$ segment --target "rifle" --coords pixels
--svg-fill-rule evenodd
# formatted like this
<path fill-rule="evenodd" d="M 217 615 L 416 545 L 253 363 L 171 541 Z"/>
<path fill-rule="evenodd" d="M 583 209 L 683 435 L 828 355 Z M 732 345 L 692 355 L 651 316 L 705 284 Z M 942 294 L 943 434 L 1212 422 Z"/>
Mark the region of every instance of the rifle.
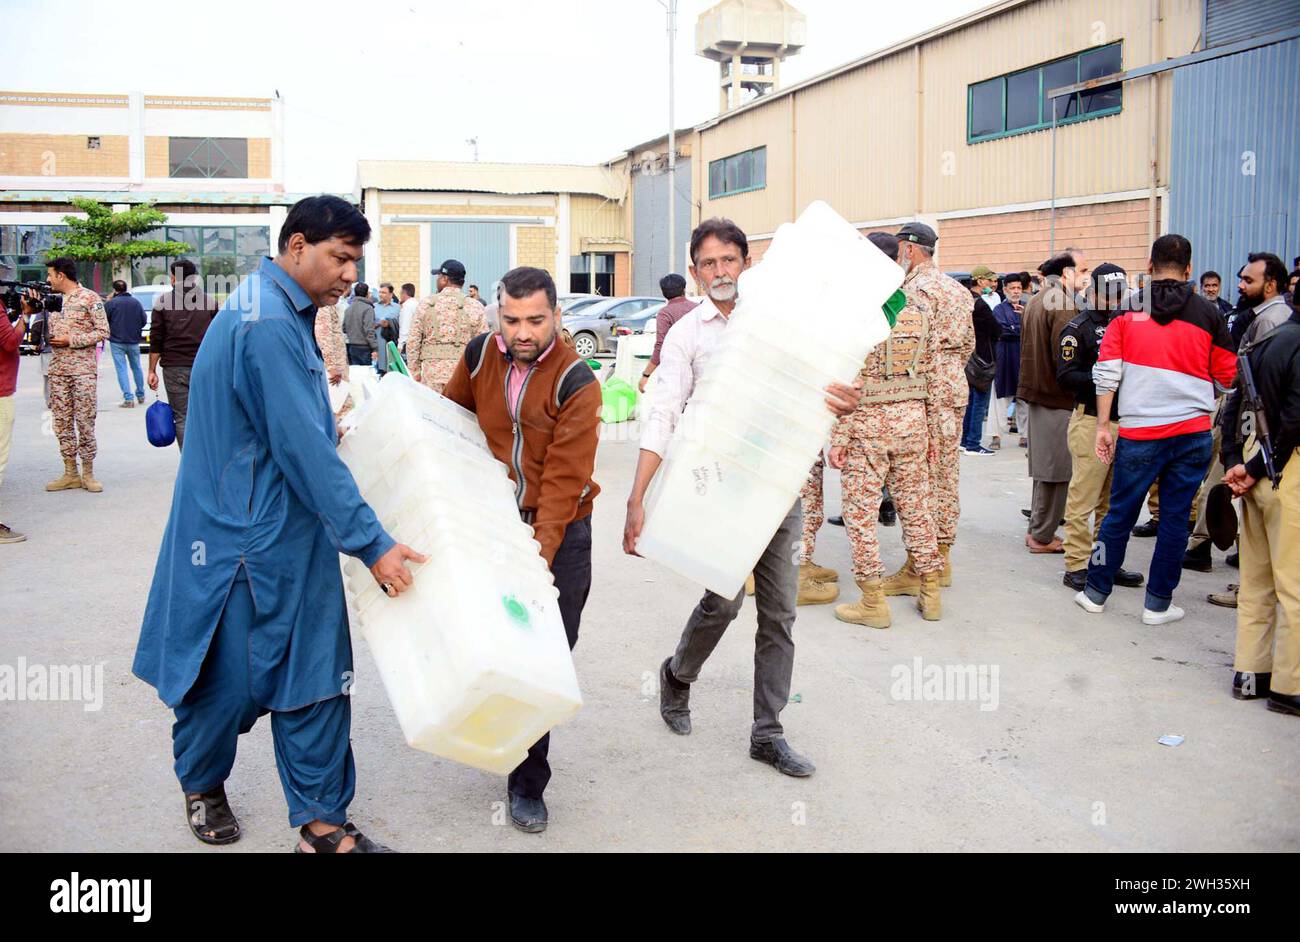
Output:
<path fill-rule="evenodd" d="M 1267 475 L 1271 481 L 1273 489 L 1277 489 L 1280 483 L 1273 461 L 1273 446 L 1265 412 L 1254 381 L 1253 373 L 1247 354 L 1239 354 L 1237 358 L 1238 375 L 1241 381 L 1242 410 L 1253 412 L 1255 420 L 1254 428 L 1256 439 L 1261 447 Z"/>

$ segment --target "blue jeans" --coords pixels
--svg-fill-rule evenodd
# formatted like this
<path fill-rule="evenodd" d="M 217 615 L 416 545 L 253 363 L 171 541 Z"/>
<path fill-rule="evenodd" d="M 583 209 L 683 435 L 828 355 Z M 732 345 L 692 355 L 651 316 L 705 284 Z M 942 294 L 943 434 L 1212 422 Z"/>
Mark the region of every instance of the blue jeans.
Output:
<path fill-rule="evenodd" d="M 1187 548 L 1189 517 L 1192 501 L 1208 469 L 1212 451 L 1212 433 L 1205 431 L 1152 440 L 1117 439 L 1109 510 L 1102 523 L 1088 571 L 1086 593 L 1095 604 L 1103 604 L 1111 592 L 1116 571 L 1122 566 L 1130 534 L 1152 483 L 1159 477 L 1160 515 L 1155 548 L 1148 575 L 1145 608 L 1155 612 L 1167 611 L 1180 578 L 1182 559 Z"/>
<path fill-rule="evenodd" d="M 135 398 L 142 402 L 145 398 L 143 377 L 140 362 L 140 351 L 138 343 L 122 343 L 112 342 L 110 345 L 118 382 L 126 402 L 132 402 L 130 379 L 128 375 L 128 363 L 134 380 L 136 392 Z"/>
<path fill-rule="evenodd" d="M 992 390 L 992 386 L 982 392 L 971 386 L 969 390 L 968 402 L 963 423 L 961 446 L 969 450 L 975 450 L 981 447 L 983 428 L 987 415 Z"/>

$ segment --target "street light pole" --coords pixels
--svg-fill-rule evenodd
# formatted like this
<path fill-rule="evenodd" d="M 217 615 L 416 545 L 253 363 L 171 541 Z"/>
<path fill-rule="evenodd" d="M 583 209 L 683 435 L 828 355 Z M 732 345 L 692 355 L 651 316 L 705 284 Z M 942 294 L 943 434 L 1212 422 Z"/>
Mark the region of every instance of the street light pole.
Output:
<path fill-rule="evenodd" d="M 675 23 L 677 8 L 677 0 L 658 0 L 667 12 L 669 79 L 668 184 L 668 246 L 669 272 L 676 271 L 675 211 L 675 181 L 676 159 L 674 97 L 674 65 Z"/>

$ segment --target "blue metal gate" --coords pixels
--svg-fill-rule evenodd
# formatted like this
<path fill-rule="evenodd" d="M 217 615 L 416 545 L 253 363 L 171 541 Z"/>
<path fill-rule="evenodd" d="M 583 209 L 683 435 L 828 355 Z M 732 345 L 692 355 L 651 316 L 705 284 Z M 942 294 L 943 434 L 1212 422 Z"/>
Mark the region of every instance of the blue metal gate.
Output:
<path fill-rule="evenodd" d="M 476 283 L 485 304 L 495 301 L 497 284 L 510 267 L 509 223 L 499 222 L 468 222 L 435 222 L 430 224 L 431 265 L 435 269 L 446 259 L 457 259 L 466 267 L 466 287 Z"/>

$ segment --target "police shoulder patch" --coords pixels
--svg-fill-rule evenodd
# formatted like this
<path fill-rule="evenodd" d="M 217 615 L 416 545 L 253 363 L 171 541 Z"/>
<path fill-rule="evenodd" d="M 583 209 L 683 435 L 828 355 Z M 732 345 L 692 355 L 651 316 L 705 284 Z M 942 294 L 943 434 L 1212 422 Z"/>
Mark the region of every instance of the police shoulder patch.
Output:
<path fill-rule="evenodd" d="M 1071 334 L 1063 334 L 1060 339 L 1060 353 L 1062 360 L 1069 361 L 1073 359 L 1077 351 L 1078 343 L 1078 338 Z"/>

